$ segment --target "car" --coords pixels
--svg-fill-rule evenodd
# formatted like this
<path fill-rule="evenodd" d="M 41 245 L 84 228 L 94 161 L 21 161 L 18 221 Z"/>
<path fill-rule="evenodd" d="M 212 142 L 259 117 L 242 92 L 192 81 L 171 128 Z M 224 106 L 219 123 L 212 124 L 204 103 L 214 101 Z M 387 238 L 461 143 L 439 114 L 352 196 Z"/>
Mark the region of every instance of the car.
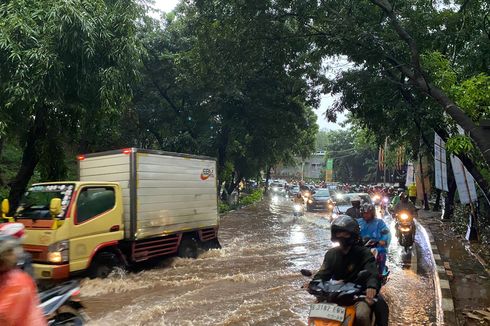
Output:
<path fill-rule="evenodd" d="M 294 196 L 296 196 L 299 192 L 300 191 L 299 186 L 294 186 L 290 188 L 289 191 L 289 195 L 293 197 Z"/>
<path fill-rule="evenodd" d="M 329 199 L 331 198 L 329 189 L 324 188 L 320 188 L 322 189 L 319 189 L 308 199 L 307 204 L 307 209 L 308 211 L 319 210 L 327 210 L 328 207 L 327 207 Z"/>
<path fill-rule="evenodd" d="M 335 213 L 340 214 L 345 214 L 348 208 L 352 207 L 352 206 L 351 202 L 352 198 L 359 197 L 361 200 L 361 205 L 365 203 L 371 203 L 371 199 L 368 193 L 347 193 L 345 194 L 337 194 L 333 199 L 335 203 L 336 207 Z"/>
<path fill-rule="evenodd" d="M 286 192 L 285 187 L 284 189 L 284 184 L 273 182 L 270 186 L 272 193 L 277 194 L 285 194 Z"/>

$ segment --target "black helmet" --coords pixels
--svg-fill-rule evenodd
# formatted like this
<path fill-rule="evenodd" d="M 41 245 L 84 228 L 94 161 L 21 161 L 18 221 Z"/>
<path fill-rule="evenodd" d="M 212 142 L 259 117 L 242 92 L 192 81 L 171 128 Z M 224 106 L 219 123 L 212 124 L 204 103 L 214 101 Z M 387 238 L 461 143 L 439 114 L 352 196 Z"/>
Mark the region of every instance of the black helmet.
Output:
<path fill-rule="evenodd" d="M 340 240 L 336 238 L 335 234 L 342 231 L 349 232 L 356 241 L 360 239 L 360 228 L 358 222 L 353 218 L 347 215 L 340 215 L 332 222 L 331 227 L 331 241 L 336 242 Z"/>

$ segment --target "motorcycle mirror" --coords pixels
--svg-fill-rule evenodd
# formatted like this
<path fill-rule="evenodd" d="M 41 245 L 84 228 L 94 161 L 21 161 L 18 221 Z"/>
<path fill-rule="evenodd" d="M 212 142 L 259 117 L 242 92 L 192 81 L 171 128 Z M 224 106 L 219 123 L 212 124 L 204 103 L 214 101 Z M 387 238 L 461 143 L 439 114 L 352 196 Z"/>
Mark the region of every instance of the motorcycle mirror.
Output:
<path fill-rule="evenodd" d="M 310 277 L 313 275 L 312 271 L 307 269 L 301 269 L 301 271 L 300 271 L 303 276 Z"/>

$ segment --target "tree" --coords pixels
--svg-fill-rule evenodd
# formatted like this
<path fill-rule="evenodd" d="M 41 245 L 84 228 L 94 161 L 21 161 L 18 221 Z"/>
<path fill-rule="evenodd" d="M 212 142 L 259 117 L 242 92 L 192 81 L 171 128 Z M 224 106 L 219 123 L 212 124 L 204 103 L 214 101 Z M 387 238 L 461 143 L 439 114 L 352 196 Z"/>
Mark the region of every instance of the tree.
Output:
<path fill-rule="evenodd" d="M 303 26 L 302 35 L 315 41 L 319 53 L 324 56 L 343 55 L 361 69 L 372 69 L 395 76 L 395 82 L 410 82 L 420 96 L 430 98 L 434 105 L 429 108 L 444 112 L 464 129 L 480 151 L 487 164 L 490 162 L 490 131 L 479 126 L 479 121 L 470 115 L 453 97 L 438 86 L 434 79 L 430 78 L 431 71 L 422 64 L 422 55 L 437 50 L 451 57 L 452 66 L 465 76 L 470 77 L 489 70 L 488 55 L 490 48 L 488 22 L 488 4 L 484 1 L 454 1 L 461 6 L 457 11 L 437 1 L 414 0 L 392 3 L 386 0 L 352 1 L 326 0 L 321 2 L 310 1 L 292 6 L 290 16 L 297 17 L 299 25 Z"/>
<path fill-rule="evenodd" d="M 168 150 L 198 153 L 217 157 L 219 182 L 231 193 L 243 178 L 255 177 L 263 170 L 267 170 L 280 162 L 287 162 L 294 156 L 308 156 L 313 150 L 314 139 L 318 128 L 312 108 L 318 105 L 318 91 L 320 62 L 306 63 L 309 43 L 297 38 L 283 39 L 284 35 L 295 35 L 295 27 L 288 22 L 275 22 L 271 13 L 272 4 L 259 1 L 244 2 L 238 1 L 197 1 L 189 4 L 182 3 L 175 12 L 167 15 L 162 24 L 148 19 L 142 29 L 140 36 L 146 52 L 142 59 L 144 65 L 142 83 L 134 90 L 135 118 L 144 139 L 150 139 L 148 145 Z"/>
<path fill-rule="evenodd" d="M 135 41 L 136 21 L 141 12 L 139 5 L 132 1 L 61 1 L 55 0 L 37 1 L 13 0 L 0 4 L 0 100 L 2 111 L 1 116 L 11 135 L 18 138 L 23 151 L 20 167 L 10 186 L 11 207 L 15 208 L 38 163 L 43 160 L 50 168 L 65 164 L 62 147 L 65 142 L 80 141 L 80 149 L 87 150 L 101 140 L 101 122 L 126 104 L 130 96 L 129 82 L 135 77 L 134 64 L 137 60 L 138 47 Z M 47 176 L 57 178 L 63 174 L 64 167 L 46 170 Z"/>

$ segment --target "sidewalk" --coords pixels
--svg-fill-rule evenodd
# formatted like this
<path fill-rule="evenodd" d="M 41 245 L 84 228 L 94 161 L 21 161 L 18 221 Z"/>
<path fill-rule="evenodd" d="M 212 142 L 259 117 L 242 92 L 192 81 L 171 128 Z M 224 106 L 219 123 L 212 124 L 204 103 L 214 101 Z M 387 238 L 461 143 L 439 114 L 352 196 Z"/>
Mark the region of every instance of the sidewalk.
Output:
<path fill-rule="evenodd" d="M 418 212 L 418 222 L 423 225 L 428 232 L 436 265 L 440 292 L 442 296 L 441 301 L 445 325 L 457 325 L 462 326 L 469 325 L 490 325 L 490 277 L 488 266 L 484 266 L 474 254 L 469 251 L 466 240 L 451 231 L 449 223 L 440 221 L 440 212 L 425 211 L 421 208 Z"/>

